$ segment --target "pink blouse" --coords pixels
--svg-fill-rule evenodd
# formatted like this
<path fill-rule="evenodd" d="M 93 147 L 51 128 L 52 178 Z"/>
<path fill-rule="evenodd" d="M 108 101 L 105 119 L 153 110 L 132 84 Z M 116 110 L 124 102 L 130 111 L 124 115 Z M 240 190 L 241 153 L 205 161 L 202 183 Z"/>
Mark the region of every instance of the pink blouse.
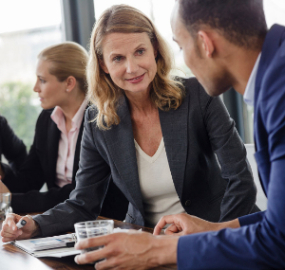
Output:
<path fill-rule="evenodd" d="M 62 110 L 60 107 L 56 106 L 51 115 L 51 118 L 57 126 L 61 133 L 59 142 L 57 163 L 56 170 L 56 186 L 62 187 L 72 182 L 72 178 L 74 158 L 77 141 L 78 136 L 86 107 L 89 102 L 85 99 L 77 112 L 74 116 L 72 120 L 72 127 L 67 134 L 66 128 L 66 124 L 64 115 Z"/>

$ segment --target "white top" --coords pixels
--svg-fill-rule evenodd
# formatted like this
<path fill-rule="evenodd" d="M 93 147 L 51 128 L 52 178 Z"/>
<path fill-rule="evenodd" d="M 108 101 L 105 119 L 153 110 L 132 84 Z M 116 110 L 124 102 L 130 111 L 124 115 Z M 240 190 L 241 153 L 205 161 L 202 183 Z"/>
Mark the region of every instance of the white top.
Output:
<path fill-rule="evenodd" d="M 262 53 L 260 53 L 255 63 L 254 67 L 252 71 L 248 82 L 245 90 L 243 98 L 244 98 L 244 101 L 247 105 L 254 106 L 254 101 L 255 85 L 258 68 L 260 62 L 261 54 Z"/>
<path fill-rule="evenodd" d="M 144 208 L 146 216 L 146 221 L 150 226 L 155 226 L 161 217 L 166 215 L 182 213 L 186 213 L 181 204 L 174 185 L 166 154 L 163 137 L 156 153 L 152 157 L 146 154 L 140 147 L 136 141 L 135 142 L 138 171 L 141 191 L 142 193 Z"/>

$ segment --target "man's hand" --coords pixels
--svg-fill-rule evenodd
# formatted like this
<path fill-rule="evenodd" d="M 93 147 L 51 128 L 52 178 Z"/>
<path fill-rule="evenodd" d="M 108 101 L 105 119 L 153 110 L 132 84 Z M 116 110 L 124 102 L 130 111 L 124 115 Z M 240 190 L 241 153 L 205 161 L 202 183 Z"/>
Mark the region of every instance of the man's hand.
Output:
<path fill-rule="evenodd" d="M 170 215 L 162 217 L 154 229 L 154 235 L 159 235 L 162 229 L 168 224 L 170 224 L 170 226 L 163 232 L 167 235 L 177 234 L 178 235 L 184 235 L 208 231 L 215 230 L 215 223 L 211 223 L 209 222 L 193 216 L 186 214 L 182 214 Z"/>
<path fill-rule="evenodd" d="M 14 240 L 27 239 L 36 236 L 39 231 L 39 228 L 37 224 L 32 218 L 32 217 L 28 215 L 23 217 L 13 213 L 11 214 L 7 214 L 6 218 L 2 226 L 1 234 L 2 238 L 2 242 L 7 242 L 14 241 Z M 27 222 L 25 226 L 19 230 L 16 226 L 16 224 L 22 219 L 23 219 Z"/>
<path fill-rule="evenodd" d="M 154 229 L 154 235 L 159 235 L 161 231 L 165 226 L 165 225 L 170 224 L 170 226 L 163 232 L 167 235 L 171 235 L 175 234 L 180 236 L 190 234 L 203 232 L 210 231 L 217 231 L 224 228 L 236 228 L 240 227 L 238 219 L 232 221 L 220 223 L 215 223 L 206 221 L 197 217 L 186 214 L 182 213 L 184 214 L 170 215 L 162 217 Z"/>
<path fill-rule="evenodd" d="M 96 237 L 80 241 L 75 247 L 77 249 L 85 249 L 98 246 L 105 246 L 101 249 L 85 253 L 75 257 L 75 262 L 78 264 L 85 264 L 104 259 L 103 261 L 96 263 L 95 267 L 97 270 L 110 269 L 146 269 L 155 267 L 159 265 L 172 264 L 176 264 L 177 259 L 176 256 L 177 251 L 178 237 L 170 236 L 154 236 L 148 233 L 142 232 L 130 232 L 128 233 L 116 233 L 108 235 Z"/>

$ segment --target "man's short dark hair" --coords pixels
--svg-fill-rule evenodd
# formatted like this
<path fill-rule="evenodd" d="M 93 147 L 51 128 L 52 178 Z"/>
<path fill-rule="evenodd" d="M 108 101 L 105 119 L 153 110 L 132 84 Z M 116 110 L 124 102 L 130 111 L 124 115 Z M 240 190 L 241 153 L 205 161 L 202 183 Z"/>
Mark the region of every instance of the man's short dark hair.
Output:
<path fill-rule="evenodd" d="M 263 41 L 267 32 L 267 27 L 263 7 L 263 0 L 179 0 L 179 12 L 183 22 L 190 33 L 193 37 L 200 30 L 202 25 L 206 25 L 212 28 L 219 30 L 224 37 L 229 41 L 237 45 L 251 49 L 257 49 Z"/>

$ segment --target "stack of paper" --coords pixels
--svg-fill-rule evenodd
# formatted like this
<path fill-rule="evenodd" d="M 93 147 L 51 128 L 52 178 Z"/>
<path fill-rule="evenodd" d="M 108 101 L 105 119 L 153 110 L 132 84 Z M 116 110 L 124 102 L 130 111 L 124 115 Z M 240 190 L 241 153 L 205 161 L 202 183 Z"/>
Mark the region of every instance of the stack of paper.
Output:
<path fill-rule="evenodd" d="M 75 234 L 66 234 L 64 235 L 33 239 L 24 240 L 20 240 L 13 242 L 13 244 L 31 255 L 35 257 L 55 257 L 59 258 L 74 255 L 80 254 L 82 250 L 77 250 L 73 247 L 75 242 L 76 242 L 76 238 Z M 126 229 L 115 228 L 112 233 L 123 232 L 127 232 L 130 230 Z"/>
<path fill-rule="evenodd" d="M 14 244 L 21 249 L 32 255 L 36 257 L 59 257 L 57 258 L 73 255 L 80 254 L 81 250 L 75 250 L 73 246 L 74 246 L 76 239 L 74 234 L 66 234 L 58 236 L 42 238 L 15 241 Z"/>

